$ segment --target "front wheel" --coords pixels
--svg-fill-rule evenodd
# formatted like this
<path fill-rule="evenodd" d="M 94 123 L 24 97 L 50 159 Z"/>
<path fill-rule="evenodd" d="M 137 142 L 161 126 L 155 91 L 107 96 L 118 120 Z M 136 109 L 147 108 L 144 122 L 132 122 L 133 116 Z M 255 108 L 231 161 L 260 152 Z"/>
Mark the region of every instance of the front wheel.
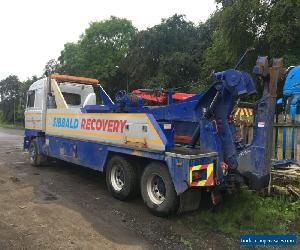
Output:
<path fill-rule="evenodd" d="M 141 180 L 141 191 L 144 202 L 151 212 L 156 215 L 164 217 L 173 213 L 178 210 L 179 202 L 179 197 L 178 197 L 168 170 L 167 166 L 161 163 L 157 162 L 151 162 L 146 168 L 143 173 Z"/>
<path fill-rule="evenodd" d="M 31 165 L 37 167 L 37 166 L 41 166 L 45 161 L 45 156 L 39 153 L 38 144 L 36 139 L 32 139 L 29 146 L 29 160 Z"/>

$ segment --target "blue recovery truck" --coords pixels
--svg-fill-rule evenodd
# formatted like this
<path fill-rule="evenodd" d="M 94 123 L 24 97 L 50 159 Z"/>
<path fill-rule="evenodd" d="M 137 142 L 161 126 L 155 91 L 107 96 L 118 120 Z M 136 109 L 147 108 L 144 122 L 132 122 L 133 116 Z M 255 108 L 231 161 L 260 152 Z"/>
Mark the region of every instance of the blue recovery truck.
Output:
<path fill-rule="evenodd" d="M 280 60 L 274 60 L 273 66 L 269 67 L 267 57 L 259 57 L 253 71 L 262 81 L 264 88 L 263 96 L 257 103 L 253 143 L 245 145 L 236 140 L 234 127 L 230 115 L 235 104 L 241 95 L 254 93 L 256 89 L 251 76 L 245 72 L 231 69 L 213 74 L 213 84 L 207 91 L 174 103 L 170 94 L 167 106 L 144 106 L 140 97 L 121 91 L 117 93 L 114 103 L 95 79 L 54 74 L 37 81 L 29 88 L 25 113 L 24 149 L 29 151 L 29 159 L 33 166 L 42 165 L 49 157 L 70 162 L 106 173 L 107 188 L 116 199 L 125 200 L 134 196 L 139 189 L 145 204 L 153 214 L 164 216 L 176 212 L 192 211 L 198 208 L 201 200 L 201 192 L 205 190 L 211 193 L 212 200 L 215 204 L 220 197 L 220 191 L 234 188 L 244 182 L 256 190 L 268 185 L 271 162 L 272 136 L 272 127 L 276 101 L 276 87 L 282 64 Z M 99 96 L 102 104 L 96 104 L 95 88 L 99 90 Z"/>
<path fill-rule="evenodd" d="M 296 122 L 297 108 L 299 107 L 300 93 L 300 65 L 292 66 L 287 69 L 285 76 L 284 84 L 283 89 L 283 97 L 278 99 L 277 102 L 278 106 L 281 107 L 284 113 L 284 120 L 286 123 L 286 115 L 290 115 L 292 124 L 296 126 Z M 296 163 L 295 158 L 296 158 L 295 151 L 295 143 L 296 145 L 295 137 L 296 137 L 295 133 L 295 129 L 296 128 L 292 127 L 291 132 L 291 139 L 290 143 L 291 153 L 291 159 L 286 159 L 287 137 L 287 128 L 283 128 L 282 138 L 283 160 L 277 161 L 278 165 Z"/>

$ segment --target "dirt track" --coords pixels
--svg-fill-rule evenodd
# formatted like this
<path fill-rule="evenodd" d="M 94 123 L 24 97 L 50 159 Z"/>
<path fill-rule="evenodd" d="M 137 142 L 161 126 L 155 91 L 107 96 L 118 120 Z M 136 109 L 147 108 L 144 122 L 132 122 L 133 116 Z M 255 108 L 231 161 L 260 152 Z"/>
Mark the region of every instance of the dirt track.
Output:
<path fill-rule="evenodd" d="M 224 249 L 224 242 L 215 242 L 217 238 L 211 239 L 207 238 L 203 239 L 199 236 L 190 238 L 192 232 L 179 222 L 185 217 L 176 217 L 169 219 L 164 219 L 155 217 L 149 213 L 140 198 L 129 202 L 121 202 L 111 197 L 106 188 L 103 174 L 84 168 L 67 164 L 58 164 L 53 162 L 41 168 L 31 167 L 26 159 L 26 154 L 22 152 L 23 130 L 0 129 L 0 249 L 154 249 L 186 249 L 192 243 L 193 248 L 217 249 L 216 245 Z M 187 238 L 190 244 L 183 244 Z M 216 241 L 226 240 L 221 238 Z"/>

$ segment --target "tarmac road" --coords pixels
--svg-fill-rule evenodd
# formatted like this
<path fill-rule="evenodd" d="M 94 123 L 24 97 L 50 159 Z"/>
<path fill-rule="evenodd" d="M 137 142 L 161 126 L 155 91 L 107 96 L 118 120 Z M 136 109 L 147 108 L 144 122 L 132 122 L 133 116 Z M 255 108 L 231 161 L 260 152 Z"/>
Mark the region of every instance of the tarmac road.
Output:
<path fill-rule="evenodd" d="M 50 162 L 45 166 L 39 168 L 33 167 L 28 163 L 27 154 L 22 151 L 23 130 L 4 129 L 0 127 L 0 249 L 181 249 L 190 248 L 190 244 L 184 244 L 184 239 L 188 239 L 192 233 L 191 229 L 184 228 L 180 222 L 184 217 L 177 216 L 167 219 L 155 217 L 148 212 L 140 197 L 130 202 L 122 202 L 111 197 L 106 188 L 104 175 L 98 172 L 74 165 Z M 216 244 L 209 236 L 201 240 L 201 236 L 192 238 L 192 248 L 214 249 Z"/>

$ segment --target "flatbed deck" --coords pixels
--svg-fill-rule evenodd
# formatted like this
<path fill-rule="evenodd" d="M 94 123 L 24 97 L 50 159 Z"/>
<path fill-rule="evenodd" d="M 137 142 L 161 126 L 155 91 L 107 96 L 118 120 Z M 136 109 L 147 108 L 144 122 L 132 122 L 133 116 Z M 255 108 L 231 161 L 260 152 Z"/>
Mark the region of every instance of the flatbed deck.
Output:
<path fill-rule="evenodd" d="M 187 146 L 183 146 L 175 145 L 171 150 L 166 152 L 165 154 L 168 156 L 178 157 L 191 159 L 195 158 L 204 157 L 213 157 L 218 155 L 217 152 L 206 152 L 202 150 L 199 148 L 191 148 Z"/>

